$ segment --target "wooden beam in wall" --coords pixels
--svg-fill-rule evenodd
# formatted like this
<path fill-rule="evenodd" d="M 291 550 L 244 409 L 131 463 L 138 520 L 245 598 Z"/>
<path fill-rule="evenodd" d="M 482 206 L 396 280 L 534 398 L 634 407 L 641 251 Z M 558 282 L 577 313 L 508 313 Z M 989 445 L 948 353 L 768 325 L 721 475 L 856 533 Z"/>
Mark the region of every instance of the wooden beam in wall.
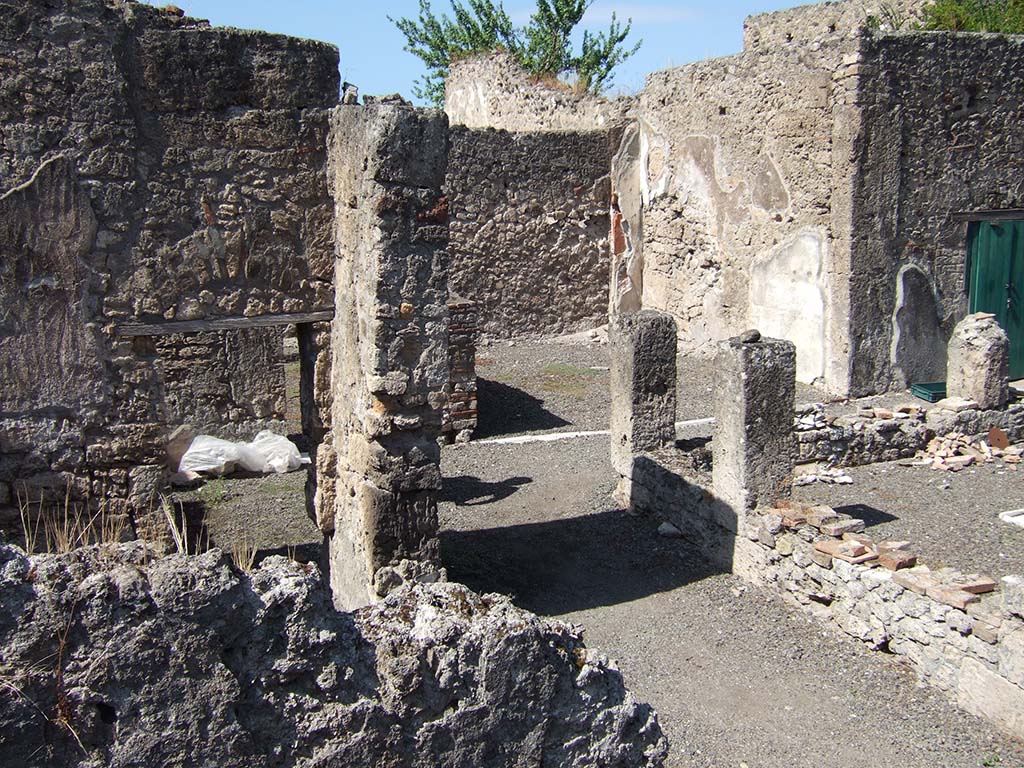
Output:
<path fill-rule="evenodd" d="M 271 314 L 248 317 L 226 317 L 181 321 L 165 321 L 154 323 L 129 323 L 117 325 L 115 329 L 116 335 L 122 337 L 145 336 L 155 336 L 180 333 L 196 333 L 246 329 L 331 321 L 334 316 L 334 309 L 305 313 Z"/>
<path fill-rule="evenodd" d="M 1024 209 L 1001 209 L 999 210 L 990 210 L 967 212 L 961 212 L 953 213 L 951 218 L 956 221 L 995 221 L 1018 220 L 1024 220 Z"/>

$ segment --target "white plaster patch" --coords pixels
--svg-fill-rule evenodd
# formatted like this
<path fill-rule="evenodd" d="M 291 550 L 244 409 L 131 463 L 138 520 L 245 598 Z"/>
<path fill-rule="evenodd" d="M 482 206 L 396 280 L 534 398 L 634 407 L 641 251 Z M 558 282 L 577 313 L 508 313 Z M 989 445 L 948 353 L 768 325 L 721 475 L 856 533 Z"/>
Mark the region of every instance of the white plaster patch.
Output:
<path fill-rule="evenodd" d="M 778 246 L 753 265 L 750 272 L 748 322 L 766 336 L 787 339 L 795 344 L 797 352 L 797 380 L 804 383 L 811 383 L 824 376 L 826 323 L 825 308 L 825 279 L 822 268 L 826 254 L 825 238 L 818 229 L 806 229 Z"/>

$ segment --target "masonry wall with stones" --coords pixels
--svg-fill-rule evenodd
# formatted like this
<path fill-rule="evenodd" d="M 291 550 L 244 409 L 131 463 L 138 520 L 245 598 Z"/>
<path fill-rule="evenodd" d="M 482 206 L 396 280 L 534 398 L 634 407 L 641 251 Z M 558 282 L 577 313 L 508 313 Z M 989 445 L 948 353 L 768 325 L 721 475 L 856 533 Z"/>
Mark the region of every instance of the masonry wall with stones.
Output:
<path fill-rule="evenodd" d="M 1007 173 L 1020 151 L 1021 40 L 1009 36 L 895 31 L 867 26 L 870 6 L 840 1 L 748 18 L 743 53 L 650 75 L 617 158 L 613 178 L 622 222 L 613 221 L 612 310 L 632 311 L 640 306 L 668 311 L 677 318 L 682 350 L 709 355 L 712 342 L 751 326 L 797 344 L 799 380 L 821 383 L 837 393 L 868 394 L 915 382 L 941 380 L 945 365 L 945 344 L 955 323 L 966 313 L 966 215 L 984 219 L 983 210 L 1020 208 L 1022 186 Z M 894 9 L 907 20 L 919 4 L 909 1 Z"/>
<path fill-rule="evenodd" d="M 838 222 L 849 215 L 849 196 L 840 189 L 855 167 L 845 147 L 843 107 L 848 99 L 848 83 L 836 76 L 846 57 L 855 49 L 855 38 L 837 28 L 800 25 L 802 35 L 779 39 L 769 33 L 781 19 L 755 17 L 742 54 L 650 74 L 637 107 L 639 121 L 618 155 L 614 176 L 626 219 L 623 239 L 613 258 L 613 311 L 632 302 L 671 313 L 677 320 L 681 351 L 710 355 L 715 342 L 750 327 L 796 343 L 799 380 L 820 381 L 840 390 L 844 387 L 844 282 L 841 277 Z M 802 18 L 826 12 L 816 6 L 799 10 Z"/>
<path fill-rule="evenodd" d="M 861 391 L 881 389 L 890 384 L 943 380 L 945 373 L 945 345 L 955 324 L 967 313 L 967 224 L 958 213 L 984 218 L 983 211 L 1024 208 L 1024 184 L 1018 171 L 1024 144 L 1020 126 L 1024 120 L 1024 39 L 1012 36 L 942 33 L 887 33 L 864 36 L 859 50 L 857 100 L 861 115 L 854 149 L 859 163 L 853 208 L 851 294 L 852 388 Z"/>
<path fill-rule="evenodd" d="M 623 122 L 633 105 L 631 97 L 609 100 L 588 94 L 580 94 L 564 84 L 531 76 L 517 64 L 512 56 L 503 51 L 466 58 L 452 63 L 445 85 L 445 110 L 451 124 L 476 129 L 491 128 L 516 132 L 547 131 L 588 131 L 613 127 Z"/>
<path fill-rule="evenodd" d="M 907 658 L 924 681 L 954 697 L 963 709 L 990 720 L 1014 738 L 1024 737 L 1024 581 L 1020 576 L 1005 576 L 1000 583 L 984 575 L 962 573 L 950 568 L 930 568 L 916 559 L 912 542 L 876 542 L 862 534 L 864 522 L 837 514 L 828 507 L 808 507 L 795 503 L 762 510 L 758 518 L 751 520 L 738 551 L 743 552 L 744 570 L 758 581 L 776 586 L 798 605 L 870 645 Z"/>
<path fill-rule="evenodd" d="M 338 101 L 337 51 L 332 46 L 262 33 L 212 28 L 177 11 L 130 2 L 56 1 L 47 3 L 0 3 L 0 178 L 0 242 L 5 256 L 0 266 L 0 413 L 0 497 L 11 496 L 15 480 L 30 492 L 69 485 L 77 496 L 99 493 L 121 500 L 152 485 L 149 470 L 158 471 L 166 434 L 178 418 L 197 415 L 183 402 L 184 392 L 207 392 L 225 408 L 224 418 L 277 416 L 280 382 L 270 377 L 231 385 L 217 364 L 248 356 L 253 371 L 271 353 L 263 335 L 243 355 L 242 335 L 228 341 L 132 333 L 128 326 L 332 309 L 333 235 L 325 169 L 326 109 Z M 213 355 L 205 370 L 184 371 L 181 361 L 204 348 Z M 261 387 L 252 410 L 244 404 Z"/>
<path fill-rule="evenodd" d="M 607 315 L 609 202 L 609 173 L 611 153 L 618 142 L 618 131 L 552 132 L 515 133 L 453 127 L 447 180 L 451 260 L 450 286 L 453 293 L 477 304 L 479 329 L 490 336 L 569 333 L 603 324 Z"/>
<path fill-rule="evenodd" d="M 352 609 L 372 602 L 412 575 L 424 580 L 437 577 L 439 554 L 437 505 L 441 484 L 439 440 L 449 381 L 448 230 L 443 191 L 448 150 L 448 123 L 443 113 L 400 106 L 337 106 L 330 119 L 330 183 L 335 202 L 337 313 L 332 327 L 332 429 L 318 459 L 322 487 L 333 486 L 333 498 L 321 498 L 317 520 L 327 539 L 331 587 L 337 607 Z"/>

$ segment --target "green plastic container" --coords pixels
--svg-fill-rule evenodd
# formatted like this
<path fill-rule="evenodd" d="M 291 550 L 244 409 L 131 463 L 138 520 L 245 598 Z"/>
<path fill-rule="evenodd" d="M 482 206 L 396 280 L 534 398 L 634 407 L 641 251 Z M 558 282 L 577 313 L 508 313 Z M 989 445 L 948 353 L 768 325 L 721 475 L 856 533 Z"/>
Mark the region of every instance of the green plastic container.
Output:
<path fill-rule="evenodd" d="M 910 388 L 911 393 L 916 397 L 931 403 L 934 403 L 945 398 L 947 394 L 946 382 L 923 383 L 912 384 Z"/>

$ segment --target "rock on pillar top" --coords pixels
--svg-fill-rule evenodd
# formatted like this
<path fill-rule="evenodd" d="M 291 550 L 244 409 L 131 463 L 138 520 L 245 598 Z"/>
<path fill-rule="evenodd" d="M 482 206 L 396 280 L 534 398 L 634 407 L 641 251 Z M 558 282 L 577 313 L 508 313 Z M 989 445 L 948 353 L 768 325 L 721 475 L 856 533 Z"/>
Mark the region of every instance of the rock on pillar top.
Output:
<path fill-rule="evenodd" d="M 656 450 L 672 444 L 675 438 L 676 398 L 676 327 L 672 316 L 651 310 L 615 317 L 610 328 L 611 354 L 611 450 L 613 467 L 624 477 L 629 477 L 635 453 Z"/>
<path fill-rule="evenodd" d="M 741 520 L 746 512 L 790 495 L 796 448 L 794 429 L 796 351 L 793 342 L 763 338 L 755 330 L 744 334 L 719 343 L 715 361 L 716 385 L 714 399 L 715 431 L 713 441 L 713 484 L 716 497 L 730 506 Z"/>
<path fill-rule="evenodd" d="M 992 314 L 976 313 L 966 317 L 957 324 L 952 334 L 948 347 L 947 378 L 947 394 L 951 397 L 958 397 L 977 402 L 979 407 L 985 409 L 1002 407 L 1008 400 L 1009 339 Z"/>

